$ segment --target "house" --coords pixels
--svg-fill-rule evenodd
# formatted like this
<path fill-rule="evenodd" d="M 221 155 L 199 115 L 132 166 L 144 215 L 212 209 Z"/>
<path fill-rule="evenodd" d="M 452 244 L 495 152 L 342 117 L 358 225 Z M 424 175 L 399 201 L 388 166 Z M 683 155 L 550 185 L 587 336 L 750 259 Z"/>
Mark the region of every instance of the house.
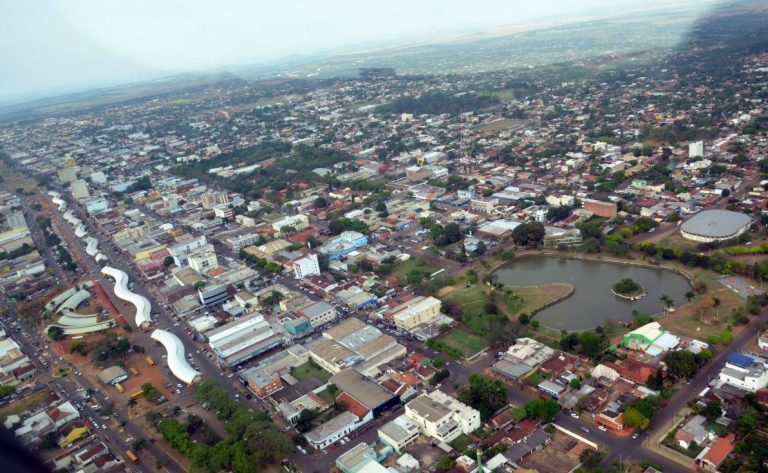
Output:
<path fill-rule="evenodd" d="M 715 436 L 706 428 L 707 424 L 707 419 L 701 415 L 696 415 L 690 419 L 680 428 L 675 432 L 675 439 L 682 448 L 688 449 L 693 442 L 697 445 L 701 446 L 713 438 Z"/>
<path fill-rule="evenodd" d="M 420 433 L 419 425 L 408 416 L 404 414 L 385 424 L 378 429 L 378 436 L 381 442 L 390 446 L 398 452 L 402 452 L 406 448 L 417 440 Z"/>
<path fill-rule="evenodd" d="M 695 462 L 697 469 L 701 471 L 712 472 L 717 472 L 720 466 L 735 447 L 735 437 L 734 433 L 728 433 L 725 437 L 721 437 L 715 440 L 711 445 L 707 447 L 696 457 Z"/>
<path fill-rule="evenodd" d="M 508 463 L 514 467 L 519 467 L 520 463 L 527 457 L 533 453 L 542 449 L 551 442 L 551 436 L 541 428 L 537 428 L 526 437 L 510 446 L 507 450 L 503 452 L 503 456 L 506 458 Z"/>

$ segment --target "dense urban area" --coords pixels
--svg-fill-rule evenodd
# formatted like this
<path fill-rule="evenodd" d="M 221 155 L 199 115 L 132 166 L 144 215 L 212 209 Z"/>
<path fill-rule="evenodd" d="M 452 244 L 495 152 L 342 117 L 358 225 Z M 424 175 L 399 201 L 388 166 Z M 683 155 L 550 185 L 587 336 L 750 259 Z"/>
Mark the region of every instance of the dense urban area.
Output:
<path fill-rule="evenodd" d="M 0 129 L 0 413 L 4 427 L 54 471 L 99 473 L 131 471 L 408 473 L 413 472 L 768 472 L 768 280 L 768 15 L 759 1 L 716 10 L 698 22 L 675 48 L 660 48 L 651 39 L 641 50 L 591 56 L 574 55 L 526 69 L 513 62 L 488 72 L 414 75 L 389 67 L 365 67 L 355 77 L 248 81 L 231 78 L 121 101 L 8 120 Z"/>

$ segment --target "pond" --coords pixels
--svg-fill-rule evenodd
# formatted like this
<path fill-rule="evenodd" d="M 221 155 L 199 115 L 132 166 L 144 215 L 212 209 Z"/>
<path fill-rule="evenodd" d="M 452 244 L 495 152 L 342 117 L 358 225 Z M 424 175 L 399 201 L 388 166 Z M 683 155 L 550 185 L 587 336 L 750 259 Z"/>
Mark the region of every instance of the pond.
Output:
<path fill-rule="evenodd" d="M 493 273 L 498 283 L 513 287 L 525 287 L 559 283 L 571 283 L 576 290 L 570 297 L 539 312 L 534 317 L 540 324 L 558 330 L 576 331 L 594 328 L 599 325 L 605 325 L 608 320 L 619 322 L 632 320 L 634 311 L 647 314 L 657 314 L 665 310 L 660 298 L 664 293 L 672 298 L 676 306 L 686 302 L 684 295 L 692 289 L 688 280 L 679 274 L 670 270 L 598 261 L 533 255 L 521 257 L 500 267 Z M 648 294 L 635 302 L 612 295 L 611 287 L 623 278 L 631 278 L 643 287 Z"/>

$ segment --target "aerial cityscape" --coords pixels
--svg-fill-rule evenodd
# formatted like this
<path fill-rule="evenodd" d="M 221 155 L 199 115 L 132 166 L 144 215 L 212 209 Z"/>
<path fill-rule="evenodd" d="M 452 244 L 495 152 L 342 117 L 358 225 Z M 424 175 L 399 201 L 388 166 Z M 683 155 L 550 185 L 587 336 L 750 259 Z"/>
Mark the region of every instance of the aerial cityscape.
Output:
<path fill-rule="evenodd" d="M 92 87 L 0 104 L 0 404 L 5 472 L 464 473 L 768 472 L 768 55 L 768 3 L 756 0 L 650 3 L 628 1 L 625 11 L 610 9 L 498 27 L 451 33 L 451 37 L 306 55 Z"/>

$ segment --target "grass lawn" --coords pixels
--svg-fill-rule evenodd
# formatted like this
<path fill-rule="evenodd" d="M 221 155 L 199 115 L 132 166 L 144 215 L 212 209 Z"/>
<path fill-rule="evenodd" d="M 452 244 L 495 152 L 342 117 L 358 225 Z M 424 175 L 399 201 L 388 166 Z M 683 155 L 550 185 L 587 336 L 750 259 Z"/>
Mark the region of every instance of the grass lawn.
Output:
<path fill-rule="evenodd" d="M 480 95 L 484 95 L 496 97 L 500 100 L 505 101 L 510 101 L 515 99 L 515 94 L 513 89 L 505 89 L 501 90 L 486 90 L 481 92 Z"/>
<path fill-rule="evenodd" d="M 472 439 L 465 434 L 461 434 L 461 435 L 451 442 L 450 444 L 456 451 L 460 452 L 464 452 L 470 444 L 474 443 Z"/>
<path fill-rule="evenodd" d="M 525 384 L 529 386 L 535 387 L 547 378 L 541 373 L 537 372 L 525 379 Z"/>
<path fill-rule="evenodd" d="M 309 361 L 297 367 L 296 367 L 291 370 L 291 375 L 295 377 L 297 380 L 302 381 L 310 377 L 314 377 L 323 382 L 327 382 L 330 378 L 331 374 L 316 365 L 310 361 Z"/>
<path fill-rule="evenodd" d="M 0 188 L 12 193 L 15 193 L 17 188 L 22 188 L 26 192 L 38 190 L 37 182 L 24 176 L 20 173 L 11 171 L 4 162 L 0 161 L 0 174 L 3 178 L 3 182 L 0 182 Z"/>
<path fill-rule="evenodd" d="M 526 120 L 510 119 L 500 119 L 491 122 L 478 125 L 474 126 L 473 129 L 482 132 L 492 132 L 506 130 L 511 129 L 526 123 Z"/>
<path fill-rule="evenodd" d="M 438 340 L 444 343 L 448 346 L 463 353 L 465 357 L 471 357 L 488 346 L 483 338 L 461 329 L 453 329 L 437 338 Z"/>
<path fill-rule="evenodd" d="M 397 263 L 394 267 L 392 273 L 401 284 L 405 284 L 407 275 L 412 271 L 416 270 L 425 273 L 431 274 L 438 270 L 438 268 L 431 266 L 424 262 L 417 259 L 411 259 Z"/>
<path fill-rule="evenodd" d="M 333 403 L 335 401 L 335 397 L 329 392 L 327 388 L 317 393 L 318 396 L 324 400 L 329 403 Z"/>
<path fill-rule="evenodd" d="M 5 420 L 9 415 L 20 414 L 43 401 L 48 396 L 50 392 L 48 389 L 43 389 L 39 391 L 21 399 L 15 401 L 0 410 L 0 420 Z"/>

